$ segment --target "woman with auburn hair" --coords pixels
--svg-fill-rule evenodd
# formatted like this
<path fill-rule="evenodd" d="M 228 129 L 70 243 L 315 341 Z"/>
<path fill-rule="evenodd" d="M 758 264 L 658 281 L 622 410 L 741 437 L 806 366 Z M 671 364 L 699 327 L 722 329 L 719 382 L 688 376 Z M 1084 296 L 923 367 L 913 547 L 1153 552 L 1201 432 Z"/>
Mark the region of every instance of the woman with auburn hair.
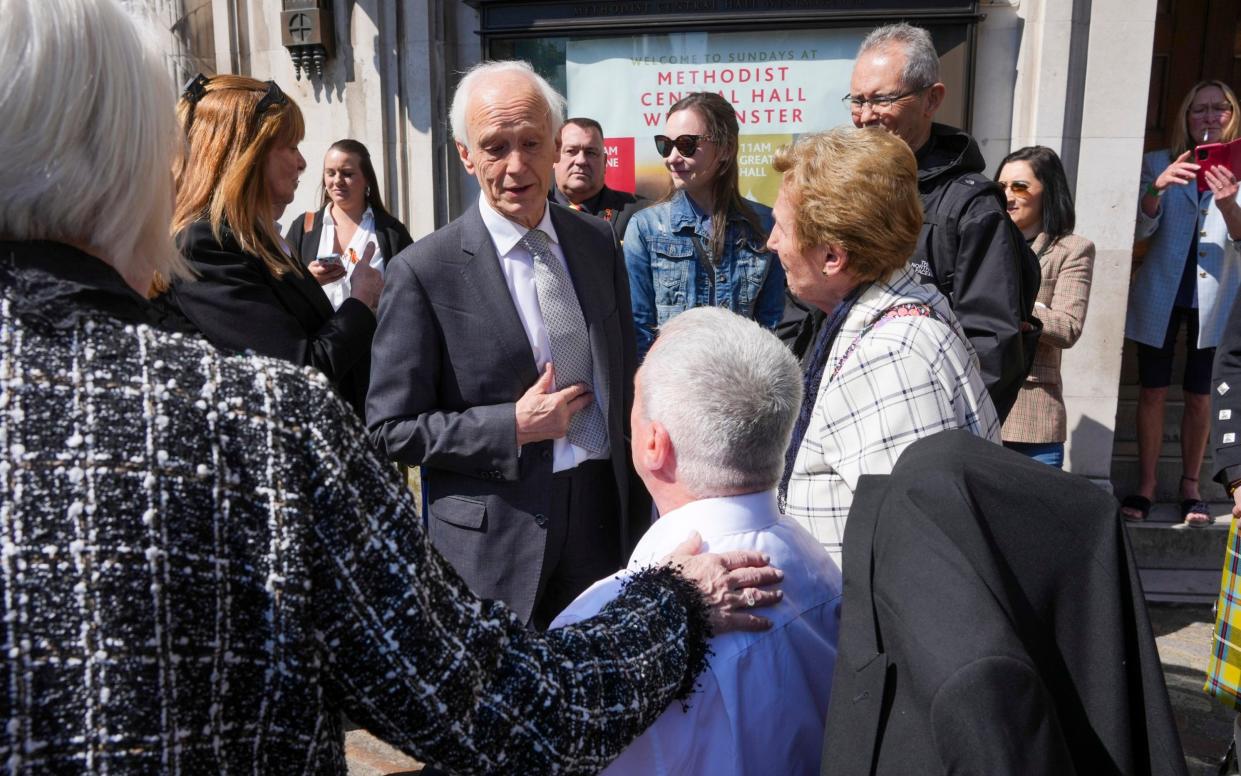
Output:
<path fill-rule="evenodd" d="M 1207 80 L 1192 87 L 1180 106 L 1169 149 L 1153 151 L 1143 157 L 1135 239 L 1149 241 L 1148 249 L 1132 281 L 1124 335 L 1137 345 L 1139 384 L 1137 419 L 1139 480 L 1136 491 L 1122 499 L 1122 514 L 1130 521 L 1144 520 L 1156 496 L 1158 462 L 1163 439 L 1165 406 L 1179 331 L 1185 328 L 1186 354 L 1182 381 L 1184 405 L 1180 437 L 1182 475 L 1179 485 L 1181 519 L 1188 525 L 1207 525 L 1213 520 L 1201 496 L 1199 480 L 1209 433 L 1212 360 L 1230 309 L 1241 285 L 1241 257 L 1236 240 L 1241 237 L 1241 206 L 1237 201 L 1238 182 L 1232 171 L 1220 165 L 1201 172 L 1209 188 L 1199 193 L 1197 182 L 1200 166 L 1194 162 L 1194 150 L 1199 144 L 1229 142 L 1241 135 L 1241 106 L 1231 88 L 1221 81 Z"/>
<path fill-rule="evenodd" d="M 170 240 L 171 164 L 178 142 L 172 90 L 153 24 L 138 27 L 116 0 L 0 0 L 0 116 L 0 436 L 1 628 L 3 632 L 0 761 L 13 773 L 345 773 L 343 715 L 406 752 L 453 774 L 597 773 L 677 698 L 689 697 L 706 660 L 709 632 L 763 624 L 745 605 L 774 603 L 776 573 L 750 552 L 695 556 L 693 542 L 641 574 L 598 617 L 551 634 L 533 632 L 501 602 L 479 600 L 429 541 L 409 490 L 393 468 L 377 458 L 360 422 L 318 374 L 280 359 L 222 353 L 198 335 L 164 331 L 148 296 L 156 272 L 178 281 L 190 275 Z"/>
<path fill-rule="evenodd" d="M 793 430 L 780 491 L 786 513 L 808 528 L 840 564 L 845 523 L 860 476 L 889 473 L 903 450 L 917 439 L 948 429 L 964 429 L 998 443 L 1000 424 L 980 372 L 975 352 L 946 300 L 932 285 L 923 285 L 908 266 L 923 220 L 915 157 L 901 138 L 876 128 L 842 128 L 805 136 L 777 152 L 773 165 L 782 176 L 769 246 L 783 264 L 791 292 L 827 315 L 803 361 L 805 388 L 802 408 Z"/>
<path fill-rule="evenodd" d="M 325 155 L 321 179 L 322 197 L 322 212 L 307 211 L 302 219 L 295 219 L 286 234 L 287 242 L 294 247 L 309 271 L 323 287 L 334 307 L 338 309 L 350 293 L 350 277 L 360 260 L 383 273 L 384 263 L 413 242 L 405 226 L 388 212 L 384 205 L 369 150 L 358 140 L 342 139 L 332 144 Z"/>
<path fill-rule="evenodd" d="M 784 306 L 784 274 L 779 262 L 765 245 L 772 222 L 770 208 L 742 197 L 739 190 L 739 127 L 734 107 L 718 93 L 694 92 L 677 101 L 667 113 L 665 135 L 656 135 L 655 144 L 671 177 L 672 188 L 665 200 L 635 213 L 627 228 L 622 245 L 628 270 L 639 360 L 651 346 L 660 325 L 685 310 L 704 305 L 724 307 L 772 329 L 782 318 Z"/>
<path fill-rule="evenodd" d="M 174 283 L 167 297 L 215 346 L 232 350 L 247 350 L 318 368 L 361 416 L 369 379 L 369 349 L 376 325 L 375 312 L 382 286 L 382 273 L 368 264 L 353 269 L 349 294 L 335 310 L 319 285 L 281 237 L 276 222 L 292 199 L 305 162 L 297 148 L 305 132 L 301 110 L 274 84 L 240 76 L 224 75 L 211 78 L 197 77 L 186 89 L 176 109 L 189 147 L 175 169 L 177 195 L 173 223 L 179 247 L 199 276 L 196 283 Z"/>

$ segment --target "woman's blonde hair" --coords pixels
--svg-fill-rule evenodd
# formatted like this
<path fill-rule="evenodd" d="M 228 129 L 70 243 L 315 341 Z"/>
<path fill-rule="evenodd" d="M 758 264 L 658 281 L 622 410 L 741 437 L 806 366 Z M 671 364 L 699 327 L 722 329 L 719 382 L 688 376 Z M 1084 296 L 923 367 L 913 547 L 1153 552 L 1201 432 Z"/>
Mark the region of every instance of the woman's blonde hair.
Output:
<path fill-rule="evenodd" d="M 1202 89 L 1213 86 L 1221 90 L 1231 107 L 1231 116 L 1222 129 L 1220 142 L 1229 142 L 1236 139 L 1241 132 L 1241 105 L 1232 89 L 1225 83 L 1218 80 L 1211 79 L 1198 82 L 1188 91 L 1177 112 L 1171 138 L 1171 154 L 1174 159 L 1198 144 L 1195 138 L 1191 137 L 1188 127 L 1189 109 L 1194 99 Z"/>
<path fill-rule="evenodd" d="M 916 159 L 904 141 L 878 127 L 862 128 L 839 128 L 801 137 L 794 145 L 778 149 L 772 166 L 783 175 L 783 184 L 796 209 L 794 229 L 798 242 L 804 247 L 834 245 L 846 251 L 849 268 L 861 283 L 877 280 L 906 265 L 917 243 L 923 221 L 923 213 L 917 185 Z"/>
<path fill-rule="evenodd" d="M 176 205 L 172 226 L 176 234 L 197 220 L 208 219 L 216 239 L 221 239 L 226 224 L 242 250 L 262 259 L 272 275 L 279 277 L 288 271 L 301 271 L 299 262 L 284 252 L 268 193 L 265 162 L 269 152 L 282 145 L 298 145 L 304 136 L 304 119 L 295 102 L 276 91 L 283 100 L 263 100 L 274 85 L 243 76 L 221 75 L 208 79 L 198 100 L 183 96 L 177 104 L 177 116 L 187 139 L 185 151 L 175 165 Z"/>
<path fill-rule="evenodd" d="M 130 16 L 115 0 L 0 0 L 0 117 L 0 235 L 14 240 L 49 240 L 79 244 L 108 259 L 123 276 L 193 277 L 186 263 L 176 250 L 168 230 L 172 208 L 172 183 L 169 168 L 178 140 L 173 110 L 174 90 L 150 22 Z"/>

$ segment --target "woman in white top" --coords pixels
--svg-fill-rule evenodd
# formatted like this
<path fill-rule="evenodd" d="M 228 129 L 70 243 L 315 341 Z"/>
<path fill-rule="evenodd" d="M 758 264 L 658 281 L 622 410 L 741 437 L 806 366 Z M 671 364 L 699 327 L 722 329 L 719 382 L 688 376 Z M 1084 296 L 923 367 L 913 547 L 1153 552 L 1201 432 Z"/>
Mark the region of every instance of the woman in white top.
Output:
<path fill-rule="evenodd" d="M 386 261 L 413 242 L 404 225 L 389 214 L 383 204 L 369 151 L 362 143 L 351 139 L 343 139 L 333 144 L 325 154 L 322 178 L 323 206 L 321 211 L 309 211 L 288 229 L 286 238 L 318 281 L 334 307 L 338 307 L 350 295 L 350 277 L 357 262 L 366 262 L 382 272 Z"/>

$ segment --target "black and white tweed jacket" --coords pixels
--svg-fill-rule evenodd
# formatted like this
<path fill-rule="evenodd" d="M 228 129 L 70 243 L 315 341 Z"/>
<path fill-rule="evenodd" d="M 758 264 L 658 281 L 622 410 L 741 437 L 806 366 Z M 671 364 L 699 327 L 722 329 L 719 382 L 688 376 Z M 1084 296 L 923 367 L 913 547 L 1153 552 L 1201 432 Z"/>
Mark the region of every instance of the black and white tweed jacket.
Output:
<path fill-rule="evenodd" d="M 0 760 L 10 772 L 343 773 L 341 713 L 421 759 L 456 773 L 585 773 L 598 771 L 675 699 L 687 695 L 704 656 L 708 627 L 702 599 L 682 577 L 666 569 L 650 572 L 597 619 L 550 634 L 531 633 L 500 603 L 478 600 L 428 542 L 403 482 L 371 453 L 359 422 L 318 373 L 269 358 L 221 355 L 197 336 L 168 332 L 152 308 L 105 265 L 74 249 L 51 243 L 0 243 L 0 593 L 4 655 L 0 663 Z"/>

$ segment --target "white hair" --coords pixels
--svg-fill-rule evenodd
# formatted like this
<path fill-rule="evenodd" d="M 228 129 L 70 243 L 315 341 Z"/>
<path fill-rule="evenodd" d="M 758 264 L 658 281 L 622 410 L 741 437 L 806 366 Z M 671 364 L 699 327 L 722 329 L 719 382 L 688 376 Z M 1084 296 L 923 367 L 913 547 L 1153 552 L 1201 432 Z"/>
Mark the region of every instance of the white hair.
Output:
<path fill-rule="evenodd" d="M 940 81 L 940 62 L 930 33 L 925 29 L 901 22 L 876 28 L 870 32 L 859 47 L 858 57 L 871 50 L 897 46 L 903 50 L 906 58 L 901 78 L 905 89 L 916 89 L 928 87 Z"/>
<path fill-rule="evenodd" d="M 528 62 L 521 60 L 499 60 L 479 63 L 468 70 L 459 82 L 450 107 L 450 121 L 454 140 L 468 147 L 469 143 L 466 111 L 475 88 L 491 76 L 503 73 L 516 73 L 528 78 L 537 88 L 547 107 L 553 137 L 557 137 L 564 122 L 566 100 L 541 76 L 536 72 Z"/>
<path fill-rule="evenodd" d="M 752 321 L 720 308 L 702 307 L 682 313 L 665 324 L 641 367 L 638 400 L 641 416 L 665 426 L 675 451 L 677 480 L 699 499 L 772 489 L 780 480 L 791 433 L 802 399 L 802 375 L 796 359 L 775 336 Z"/>
<path fill-rule="evenodd" d="M 170 230 L 173 197 L 171 163 L 178 139 L 175 115 L 175 92 L 157 45 L 153 26 L 128 14 L 115 0 L 0 0 L 0 114 L 0 234 L 9 239 L 62 241 L 87 246 L 110 260 L 123 275 L 132 270 L 144 275 L 156 270 L 170 277 L 187 275 L 188 269 L 173 245 Z"/>

